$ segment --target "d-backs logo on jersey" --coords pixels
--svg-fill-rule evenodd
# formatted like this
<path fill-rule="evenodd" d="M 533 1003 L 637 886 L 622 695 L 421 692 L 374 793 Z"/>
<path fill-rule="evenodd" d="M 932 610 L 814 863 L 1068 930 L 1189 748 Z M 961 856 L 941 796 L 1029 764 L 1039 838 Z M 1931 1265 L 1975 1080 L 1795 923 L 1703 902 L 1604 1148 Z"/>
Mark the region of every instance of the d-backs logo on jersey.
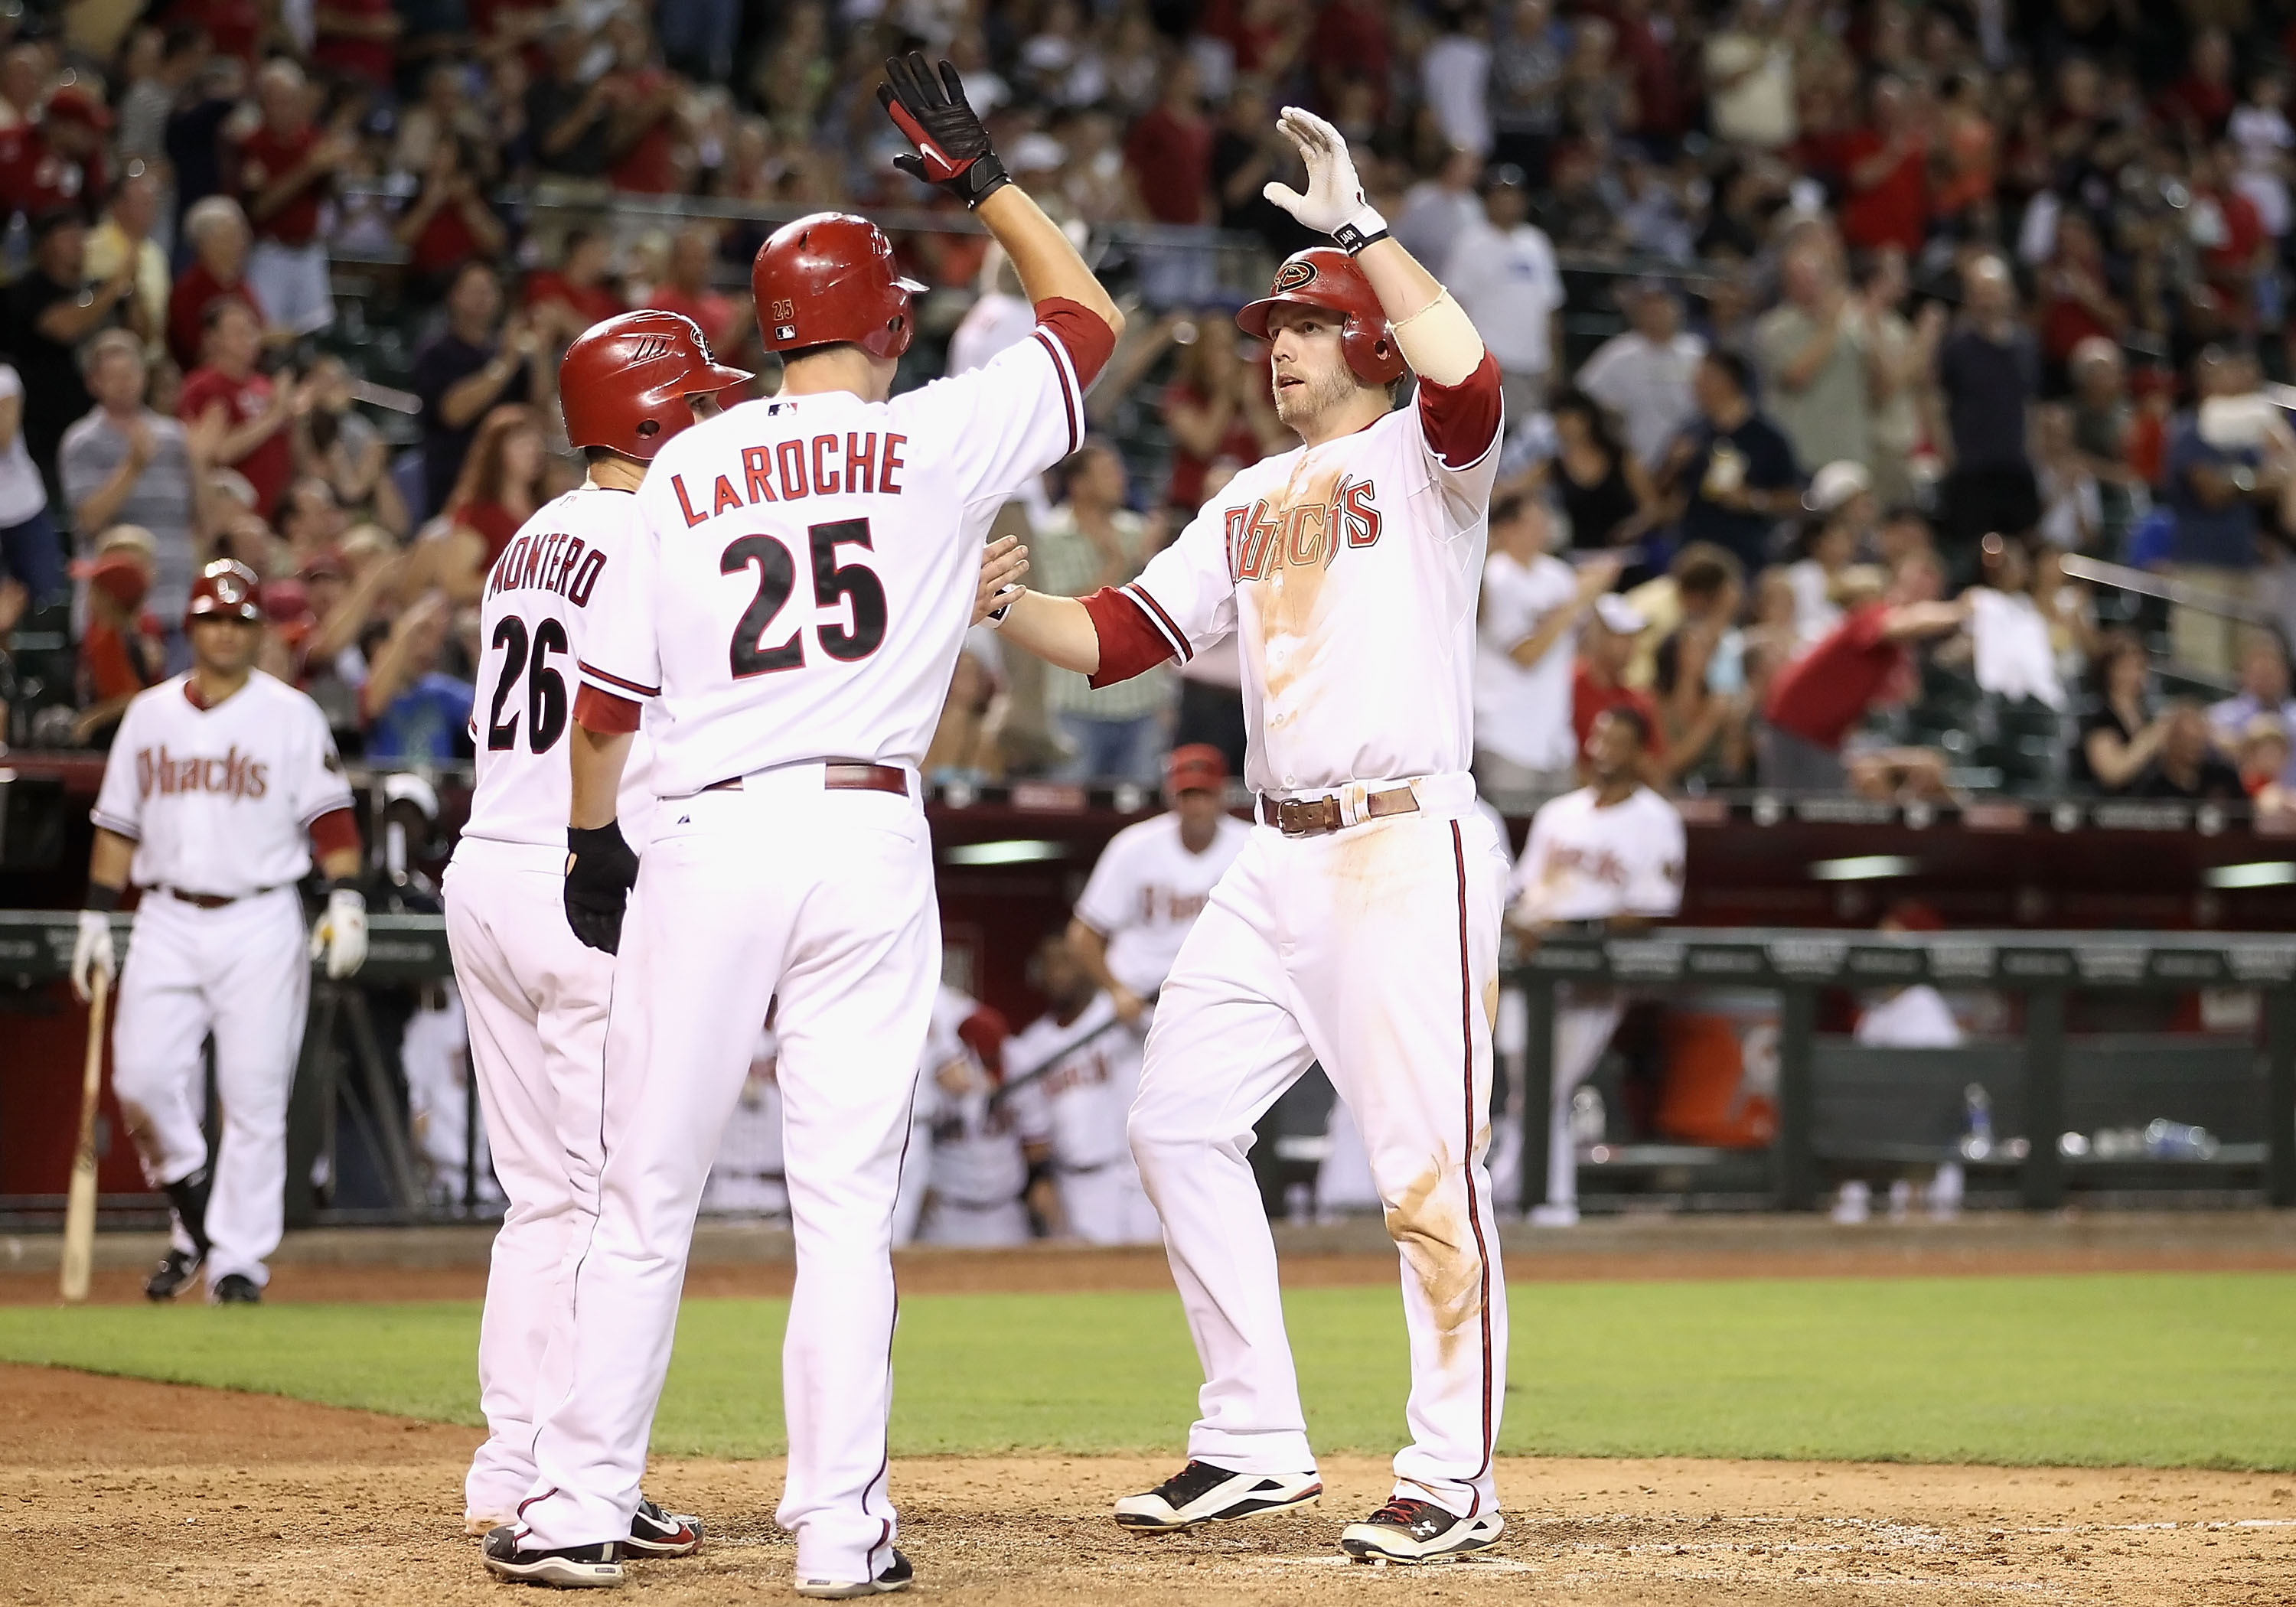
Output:
<path fill-rule="evenodd" d="M 1209 891 L 1185 895 L 1173 889 L 1154 884 L 1144 884 L 1137 891 L 1138 920 L 1144 925 L 1192 923 L 1202 912 L 1209 901 Z"/>
<path fill-rule="evenodd" d="M 164 745 L 138 750 L 135 758 L 139 794 L 148 799 L 155 791 L 162 795 L 201 791 L 217 793 L 234 799 L 263 798 L 267 791 L 267 765 L 242 755 L 234 744 L 221 757 L 176 758 Z"/>
<path fill-rule="evenodd" d="M 1376 544 L 1382 530 L 1382 515 L 1374 503 L 1375 486 L 1370 479 L 1352 480 L 1333 472 L 1301 484 L 1298 471 L 1277 498 L 1259 497 L 1246 507 L 1230 507 L 1224 514 L 1226 547 L 1230 578 L 1238 584 L 1256 580 L 1279 568 L 1317 569 L 1329 567 L 1342 548 L 1365 548 Z M 1310 460 L 1303 453 L 1300 466 L 1303 471 Z"/>

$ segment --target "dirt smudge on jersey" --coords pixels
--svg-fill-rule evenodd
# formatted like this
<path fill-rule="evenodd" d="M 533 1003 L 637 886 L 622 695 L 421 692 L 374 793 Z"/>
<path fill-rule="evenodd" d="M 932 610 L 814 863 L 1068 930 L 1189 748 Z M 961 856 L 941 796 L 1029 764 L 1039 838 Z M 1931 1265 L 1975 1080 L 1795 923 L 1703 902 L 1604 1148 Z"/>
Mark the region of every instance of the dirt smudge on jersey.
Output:
<path fill-rule="evenodd" d="M 1480 1317 L 1481 1267 L 1458 1198 L 1466 1171 L 1441 1151 L 1385 1209 L 1383 1223 L 1421 1287 L 1435 1324 L 1439 1364 L 1447 1371 Z"/>
<path fill-rule="evenodd" d="M 1270 499 L 1265 518 L 1276 522 L 1278 535 L 1272 539 L 1265 578 L 1252 583 L 1259 621 L 1261 682 L 1266 693 L 1267 719 L 1271 730 L 1279 729 L 1298 713 L 1290 693 L 1328 645 L 1318 635 L 1327 571 L 1341 538 L 1333 512 L 1326 511 L 1319 562 L 1300 566 L 1291 563 L 1289 529 L 1293 510 L 1307 507 L 1333 508 L 1341 471 L 1338 466 L 1317 471 L 1313 451 L 1302 451 L 1280 496 Z"/>
<path fill-rule="evenodd" d="M 1500 988 L 1497 978 L 1495 974 L 1486 982 L 1482 990 L 1482 1003 L 1488 1028 L 1495 1030 L 1500 995 Z"/>

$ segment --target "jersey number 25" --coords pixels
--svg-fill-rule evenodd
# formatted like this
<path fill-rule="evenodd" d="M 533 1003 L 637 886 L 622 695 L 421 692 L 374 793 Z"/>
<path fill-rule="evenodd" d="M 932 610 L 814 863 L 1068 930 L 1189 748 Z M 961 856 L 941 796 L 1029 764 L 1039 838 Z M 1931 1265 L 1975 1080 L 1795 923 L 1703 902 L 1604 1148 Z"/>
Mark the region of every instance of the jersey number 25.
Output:
<path fill-rule="evenodd" d="M 863 562 L 839 564 L 837 548 L 847 545 L 873 548 L 869 521 L 865 517 L 812 525 L 808 533 L 816 603 L 822 609 L 836 608 L 849 596 L 852 623 L 822 624 L 815 631 L 822 648 L 833 660 L 850 663 L 868 657 L 882 644 L 887 627 L 888 600 L 879 576 Z M 770 648 L 763 641 L 796 587 L 796 559 L 787 543 L 774 536 L 752 533 L 732 541 L 721 555 L 721 574 L 734 575 L 754 565 L 758 575 L 757 591 L 737 624 L 728 650 L 731 672 L 735 679 L 802 668 L 806 660 L 802 627 Z"/>

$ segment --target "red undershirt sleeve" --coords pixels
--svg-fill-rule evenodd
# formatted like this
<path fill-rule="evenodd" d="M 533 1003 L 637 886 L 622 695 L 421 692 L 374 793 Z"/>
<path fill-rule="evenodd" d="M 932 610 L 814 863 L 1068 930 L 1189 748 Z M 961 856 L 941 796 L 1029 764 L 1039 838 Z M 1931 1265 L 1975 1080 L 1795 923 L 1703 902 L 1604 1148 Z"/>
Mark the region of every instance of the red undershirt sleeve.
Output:
<path fill-rule="evenodd" d="M 1117 684 L 1137 676 L 1175 656 L 1172 644 L 1136 601 L 1113 588 L 1105 587 L 1080 600 L 1095 625 L 1100 646 L 1099 668 L 1088 677 L 1089 685 L 1096 688 Z"/>
<path fill-rule="evenodd" d="M 324 813 L 314 819 L 308 828 L 309 838 L 318 857 L 323 858 L 328 855 L 343 849 L 357 850 L 360 846 L 360 838 L 355 816 L 350 809 L 339 808 Z"/>
<path fill-rule="evenodd" d="M 1418 381 L 1416 402 L 1425 441 L 1446 468 L 1464 469 L 1481 459 L 1496 443 L 1502 418 L 1502 395 L 1499 368 L 1488 349 L 1473 372 L 1456 386 L 1444 386 L 1422 377 Z"/>
<path fill-rule="evenodd" d="M 1115 334 L 1100 316 L 1070 299 L 1054 297 L 1034 303 L 1039 327 L 1050 333 L 1067 352 L 1080 386 L 1088 389 L 1104 367 L 1114 348 Z"/>
<path fill-rule="evenodd" d="M 639 727 L 643 707 L 638 702 L 604 692 L 586 683 L 578 690 L 574 710 L 575 720 L 585 729 L 599 735 L 621 735 L 635 733 Z"/>

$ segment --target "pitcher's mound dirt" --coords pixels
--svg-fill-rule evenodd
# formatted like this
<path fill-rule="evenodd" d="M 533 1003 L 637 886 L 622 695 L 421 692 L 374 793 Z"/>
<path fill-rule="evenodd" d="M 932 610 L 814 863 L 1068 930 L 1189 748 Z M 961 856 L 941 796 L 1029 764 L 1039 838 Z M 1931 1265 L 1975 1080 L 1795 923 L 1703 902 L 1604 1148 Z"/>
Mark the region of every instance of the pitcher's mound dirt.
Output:
<path fill-rule="evenodd" d="M 1330 1459 L 1322 1508 L 1261 1523 L 1152 1543 L 1121 1535 L 1105 1517 L 1111 1500 L 1171 1472 L 1173 1459 L 1013 1457 L 906 1459 L 891 1476 L 922 1601 L 1036 1607 L 1309 1607 L 1355 1603 L 1704 1604 L 1942 1603 L 2282 1603 L 2296 1599 L 2296 1492 L 2288 1475 L 1667 1461 L 1506 1460 L 1499 1474 L 1512 1527 L 1488 1560 L 1414 1570 L 1346 1565 L 1332 1546 L 1340 1526 L 1384 1496 L 1387 1470 L 1373 1458 Z M 9 1365 L 0 1368 L 0 1502 L 15 1564 L 0 1575 L 0 1603 L 340 1603 L 512 1607 L 534 1597 L 489 1581 L 461 1529 L 460 1481 L 474 1431 L 257 1397 Z M 781 1480 L 777 1463 L 657 1462 L 647 1488 L 667 1503 L 706 1514 L 713 1537 L 695 1559 L 632 1565 L 638 1599 L 667 1604 L 786 1601 L 794 1548 L 770 1522 Z"/>

